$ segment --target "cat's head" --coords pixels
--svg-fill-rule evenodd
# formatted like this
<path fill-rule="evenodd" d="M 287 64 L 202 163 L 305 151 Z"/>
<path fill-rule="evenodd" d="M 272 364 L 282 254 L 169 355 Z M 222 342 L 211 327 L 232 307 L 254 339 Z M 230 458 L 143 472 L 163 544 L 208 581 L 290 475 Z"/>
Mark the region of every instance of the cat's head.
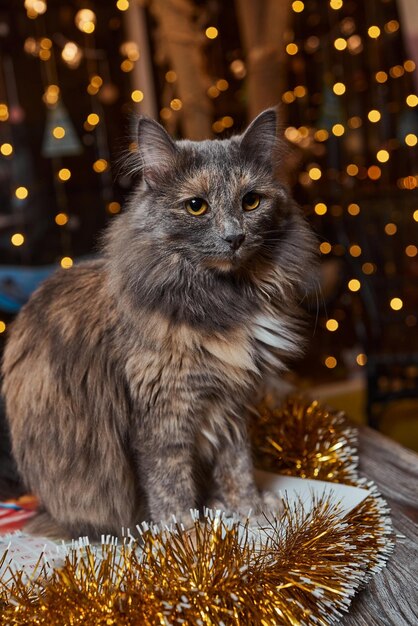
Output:
<path fill-rule="evenodd" d="M 284 219 L 287 211 L 288 197 L 285 186 L 278 182 L 276 174 L 281 152 L 277 137 L 277 114 L 273 108 L 260 114 L 242 135 L 223 140 L 191 141 L 173 141 L 161 125 L 146 117 L 140 118 L 138 126 L 138 147 L 142 180 L 139 190 L 132 198 L 130 211 L 142 236 L 151 238 L 156 250 L 181 256 L 197 267 L 229 272 L 248 265 L 257 255 L 264 254 L 277 238 L 280 219 Z"/>

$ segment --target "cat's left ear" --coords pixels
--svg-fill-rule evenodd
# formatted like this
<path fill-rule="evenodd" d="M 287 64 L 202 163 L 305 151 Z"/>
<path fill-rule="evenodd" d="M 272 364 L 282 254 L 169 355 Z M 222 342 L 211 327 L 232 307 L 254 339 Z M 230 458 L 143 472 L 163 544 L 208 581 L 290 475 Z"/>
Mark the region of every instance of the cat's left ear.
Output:
<path fill-rule="evenodd" d="M 177 154 L 178 150 L 174 142 L 163 127 L 151 118 L 145 117 L 140 117 L 138 124 L 138 149 L 141 160 L 141 167 L 144 178 L 151 186 L 172 167 Z"/>
<path fill-rule="evenodd" d="M 262 112 L 255 118 L 241 137 L 241 147 L 244 152 L 250 156 L 252 156 L 270 160 L 276 151 L 277 143 L 277 129 L 278 123 L 277 112 L 275 108 L 271 108 Z"/>

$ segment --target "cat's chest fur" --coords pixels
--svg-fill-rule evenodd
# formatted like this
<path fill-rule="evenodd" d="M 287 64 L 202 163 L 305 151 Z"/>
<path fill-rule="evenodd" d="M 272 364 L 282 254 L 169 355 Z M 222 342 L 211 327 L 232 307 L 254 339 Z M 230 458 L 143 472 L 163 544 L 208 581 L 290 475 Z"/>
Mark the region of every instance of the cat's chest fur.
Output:
<path fill-rule="evenodd" d="M 142 320 L 142 327 L 137 346 L 126 359 L 125 371 L 131 395 L 139 409 L 139 420 L 158 419 L 163 423 L 176 421 L 187 422 L 201 448 L 209 456 L 212 448 L 218 446 L 222 438 L 230 436 L 244 420 L 243 409 L 266 363 L 275 358 L 269 349 L 277 350 L 279 340 L 275 330 L 281 326 L 278 320 L 264 312 L 226 332 L 212 333 L 190 327 L 186 324 L 173 324 L 159 314 L 151 314 Z"/>

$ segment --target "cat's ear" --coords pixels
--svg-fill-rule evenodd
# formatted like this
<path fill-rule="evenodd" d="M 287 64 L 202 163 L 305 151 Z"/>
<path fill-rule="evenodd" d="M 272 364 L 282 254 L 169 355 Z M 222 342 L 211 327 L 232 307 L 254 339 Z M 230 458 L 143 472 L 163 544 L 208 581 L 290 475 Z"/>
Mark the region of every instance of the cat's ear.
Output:
<path fill-rule="evenodd" d="M 138 149 L 141 161 L 141 167 L 144 178 L 150 185 L 158 180 L 164 173 L 170 169 L 177 154 L 178 150 L 174 142 L 163 127 L 158 123 L 152 119 L 147 117 L 140 117 L 138 124 Z"/>
<path fill-rule="evenodd" d="M 277 142 L 277 124 L 278 126 L 277 112 L 275 108 L 270 108 L 259 114 L 252 122 L 241 137 L 241 149 L 248 155 L 270 160 L 276 150 Z"/>

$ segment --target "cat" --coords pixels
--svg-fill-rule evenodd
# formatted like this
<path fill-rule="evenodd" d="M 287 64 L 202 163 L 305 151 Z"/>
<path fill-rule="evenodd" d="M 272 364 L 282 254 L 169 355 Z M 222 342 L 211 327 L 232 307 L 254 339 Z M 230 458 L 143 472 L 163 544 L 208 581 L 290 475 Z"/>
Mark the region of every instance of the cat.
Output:
<path fill-rule="evenodd" d="M 264 501 L 255 486 L 247 427 L 247 409 L 265 372 L 284 370 L 286 357 L 300 353 L 303 344 L 300 305 L 312 270 L 314 240 L 307 223 L 278 175 L 282 151 L 275 108 L 260 113 L 243 134 L 222 140 L 174 141 L 160 124 L 144 116 L 138 119 L 138 145 L 140 182 L 125 211 L 115 218 L 104 236 L 102 257 L 58 272 L 41 285 L 21 311 L 11 328 L 3 360 L 3 388 L 15 459 L 26 486 L 40 498 L 46 519 L 70 536 L 120 534 L 122 526 L 131 527 L 142 520 L 169 523 L 173 515 L 180 524 L 191 525 L 190 508 L 215 505 L 239 514 L 262 511 Z"/>

